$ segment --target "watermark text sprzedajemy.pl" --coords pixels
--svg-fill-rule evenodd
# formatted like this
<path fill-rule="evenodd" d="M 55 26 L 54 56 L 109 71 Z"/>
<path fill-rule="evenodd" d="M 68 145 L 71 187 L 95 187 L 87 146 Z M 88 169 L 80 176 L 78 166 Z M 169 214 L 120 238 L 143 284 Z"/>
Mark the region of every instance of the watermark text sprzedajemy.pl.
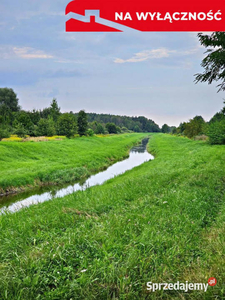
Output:
<path fill-rule="evenodd" d="M 207 292 L 208 286 L 215 286 L 217 282 L 216 278 L 212 277 L 210 277 L 208 281 L 208 283 L 190 283 L 187 281 L 184 283 L 178 281 L 175 283 L 159 283 L 147 282 L 147 290 L 151 292 L 154 292 L 158 290 L 166 290 L 164 291 L 171 290 L 178 290 L 186 292 L 196 290 Z"/>

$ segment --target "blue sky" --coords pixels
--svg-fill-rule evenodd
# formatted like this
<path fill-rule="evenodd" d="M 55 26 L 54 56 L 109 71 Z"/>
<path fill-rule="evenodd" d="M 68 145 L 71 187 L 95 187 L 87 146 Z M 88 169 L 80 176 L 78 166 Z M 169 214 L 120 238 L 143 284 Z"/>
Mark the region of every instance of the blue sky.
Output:
<path fill-rule="evenodd" d="M 196 33 L 141 32 L 125 28 L 123 33 L 65 33 L 65 21 L 69 18 L 63 14 L 68 1 L 51 0 L 47 1 L 39 0 L 32 0 L 12 1 L 1 0 L 0 7 L 0 87 L 12 87 L 18 95 L 20 103 L 24 109 L 43 108 L 48 106 L 54 96 L 57 100 L 62 111 L 78 111 L 84 108 L 87 112 L 106 113 L 134 116 L 143 115 L 152 119 L 159 124 L 179 125 L 180 121 L 186 121 L 196 115 L 201 115 L 208 121 L 223 105 L 223 92 L 217 93 L 216 84 L 208 85 L 204 83 L 194 84 L 194 74 L 203 71 L 200 65 L 205 49 L 199 45 Z"/>

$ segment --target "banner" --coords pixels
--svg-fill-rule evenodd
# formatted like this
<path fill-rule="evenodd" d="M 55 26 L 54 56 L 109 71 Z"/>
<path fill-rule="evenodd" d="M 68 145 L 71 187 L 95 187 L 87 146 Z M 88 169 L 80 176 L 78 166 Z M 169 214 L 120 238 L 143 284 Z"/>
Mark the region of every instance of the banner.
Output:
<path fill-rule="evenodd" d="M 116 28 L 116 25 L 119 24 L 140 31 L 225 31 L 225 0 L 203 1 L 197 1 L 193 0 L 184 2 L 176 0 L 170 1 L 149 1 L 145 0 L 137 1 L 106 1 L 100 0 L 96 1 L 90 0 L 86 1 L 82 0 L 74 0 L 67 5 L 65 13 L 71 18 L 66 23 L 66 32 L 121 32 L 122 30 Z M 90 19 L 87 21 L 78 20 L 80 16 L 86 16 L 89 10 Z M 101 21 L 108 21 L 113 22 L 111 26 L 106 25 L 101 23 Z M 96 12 L 100 15 L 96 21 Z"/>

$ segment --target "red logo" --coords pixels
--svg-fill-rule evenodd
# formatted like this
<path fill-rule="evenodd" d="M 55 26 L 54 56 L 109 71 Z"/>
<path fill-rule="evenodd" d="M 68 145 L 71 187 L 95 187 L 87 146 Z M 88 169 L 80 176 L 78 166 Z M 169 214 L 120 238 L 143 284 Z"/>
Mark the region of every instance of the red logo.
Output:
<path fill-rule="evenodd" d="M 187 1 L 175 0 L 163 0 L 159 1 L 145 0 L 96 0 L 73 0 L 67 5 L 65 13 L 70 18 L 66 23 L 66 32 L 121 32 L 125 26 L 140 31 L 225 31 L 225 0 L 191 0 Z M 96 11 L 99 16 L 96 16 Z"/>
<path fill-rule="evenodd" d="M 208 280 L 208 284 L 211 286 L 215 286 L 217 282 L 216 278 L 212 277 L 211 276 Z"/>

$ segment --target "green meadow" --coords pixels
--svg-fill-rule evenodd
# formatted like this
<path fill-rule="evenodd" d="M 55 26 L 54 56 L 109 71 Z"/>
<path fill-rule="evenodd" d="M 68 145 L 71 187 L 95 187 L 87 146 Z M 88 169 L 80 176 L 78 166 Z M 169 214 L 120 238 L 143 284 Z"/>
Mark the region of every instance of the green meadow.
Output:
<path fill-rule="evenodd" d="M 105 137 L 85 137 L 73 139 L 67 139 L 59 141 L 37 142 L 0 142 L 0 192 L 11 191 L 15 191 L 29 187 L 37 186 L 47 184 L 55 184 L 71 182 L 86 177 L 92 173 L 105 168 L 114 162 L 120 160 L 128 155 L 128 151 L 130 147 L 139 141 L 147 134 L 133 134 L 117 135 Z"/>
<path fill-rule="evenodd" d="M 65 197 L 26 208 L 16 213 L 0 216 L 0 299 L 41 299 L 45 300 L 78 299 L 197 299 L 225 299 L 225 150 L 225 146 L 212 146 L 202 141 L 193 141 L 186 138 L 162 134 L 152 134 L 147 148 L 156 158 L 103 184 L 90 188 L 83 192 L 80 191 Z M 97 170 L 111 161 L 115 161 L 126 155 L 129 147 L 144 135 L 129 134 L 104 138 L 86 138 L 58 142 L 17 144 L 1 144 L 1 179 L 1 187 L 31 184 L 37 179 L 41 180 L 40 174 L 50 174 L 62 167 L 67 169 L 72 166 L 81 167 L 85 166 L 88 170 Z M 173 283 L 178 282 L 207 283 L 209 277 L 215 277 L 218 283 L 213 287 L 209 286 L 207 292 L 199 291 L 163 291 L 149 292 L 146 285 L 149 281 L 157 283 Z M 17 167 L 21 172 L 14 174 Z M 29 166 L 33 168 L 31 173 Z"/>

